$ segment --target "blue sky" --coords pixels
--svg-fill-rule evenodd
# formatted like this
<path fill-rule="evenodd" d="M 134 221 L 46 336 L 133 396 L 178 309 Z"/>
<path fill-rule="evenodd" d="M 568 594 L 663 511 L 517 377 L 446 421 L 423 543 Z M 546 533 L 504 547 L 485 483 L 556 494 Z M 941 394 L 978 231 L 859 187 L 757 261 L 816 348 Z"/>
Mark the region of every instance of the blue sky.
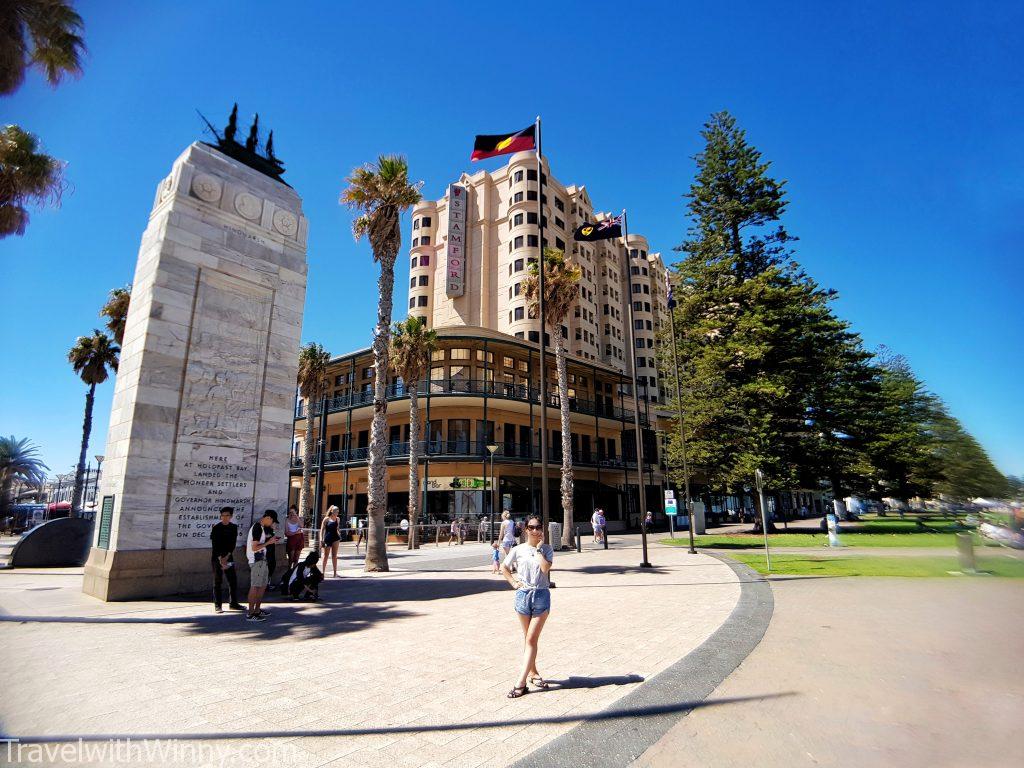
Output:
<path fill-rule="evenodd" d="M 3 294 L 0 316 L 9 334 L 0 389 L 0 433 L 34 439 L 53 471 L 67 471 L 78 457 L 84 389 L 64 360 L 76 336 L 100 325 L 96 314 L 108 290 L 131 281 L 139 242 L 158 182 L 187 143 L 204 137 L 196 108 L 220 125 L 235 100 L 246 117 L 258 110 L 310 218 L 308 295 L 303 336 L 339 353 L 368 344 L 374 314 L 376 273 L 368 247 L 351 240 L 349 214 L 336 200 L 349 169 L 384 152 L 403 152 L 431 198 L 466 169 L 473 135 L 522 128 L 539 112 L 544 118 L 544 148 L 560 181 L 586 184 L 598 208 L 629 208 L 631 230 L 647 234 L 654 249 L 667 253 L 685 236 L 683 195 L 691 180 L 700 127 L 711 112 L 729 108 L 789 187 L 788 229 L 800 238 L 796 255 L 816 280 L 841 292 L 836 306 L 872 346 L 883 343 L 908 357 L 915 369 L 984 445 L 1004 472 L 1024 473 L 1024 411 L 1021 407 L 1024 265 L 1024 95 L 1024 4 L 1010 3 L 536 3 L 293 3 L 200 1 L 123 3 L 78 0 L 89 48 L 83 77 L 53 90 L 35 73 L 14 97 L 0 100 L 0 123 L 15 122 L 40 135 L 48 151 L 67 161 L 68 190 L 59 209 L 35 212 L 27 236 L 0 241 Z M 113 383 L 98 391 L 91 455 L 103 451 Z M 403 308 L 408 264 L 399 259 L 397 312 Z"/>

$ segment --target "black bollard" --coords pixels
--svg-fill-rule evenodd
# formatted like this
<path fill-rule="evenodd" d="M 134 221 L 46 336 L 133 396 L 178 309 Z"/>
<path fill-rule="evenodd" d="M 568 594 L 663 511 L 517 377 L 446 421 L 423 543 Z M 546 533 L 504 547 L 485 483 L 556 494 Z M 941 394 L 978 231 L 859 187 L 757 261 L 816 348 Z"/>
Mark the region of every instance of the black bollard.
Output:
<path fill-rule="evenodd" d="M 602 533 L 602 537 L 603 547 L 606 551 L 608 548 L 608 533 L 606 525 Z"/>
<path fill-rule="evenodd" d="M 582 551 L 581 546 L 581 539 L 580 530 L 579 526 L 575 526 L 575 540 L 576 550 L 579 554 Z"/>

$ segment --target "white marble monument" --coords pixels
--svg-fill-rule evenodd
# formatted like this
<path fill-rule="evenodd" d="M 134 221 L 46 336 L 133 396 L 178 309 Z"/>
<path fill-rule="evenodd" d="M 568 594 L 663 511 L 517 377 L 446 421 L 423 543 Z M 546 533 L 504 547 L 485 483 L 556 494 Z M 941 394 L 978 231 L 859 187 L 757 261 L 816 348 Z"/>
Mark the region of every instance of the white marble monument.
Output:
<path fill-rule="evenodd" d="M 83 592 L 105 600 L 123 600 L 212 588 L 209 532 L 222 506 L 234 506 L 240 546 L 255 512 L 273 508 L 284 520 L 298 355 L 305 293 L 307 223 L 294 190 L 205 144 L 194 142 L 174 163 L 170 175 L 161 182 L 140 248 L 112 408 L 93 544 L 85 570 Z M 243 590 L 246 570 L 245 554 L 235 553 Z"/>

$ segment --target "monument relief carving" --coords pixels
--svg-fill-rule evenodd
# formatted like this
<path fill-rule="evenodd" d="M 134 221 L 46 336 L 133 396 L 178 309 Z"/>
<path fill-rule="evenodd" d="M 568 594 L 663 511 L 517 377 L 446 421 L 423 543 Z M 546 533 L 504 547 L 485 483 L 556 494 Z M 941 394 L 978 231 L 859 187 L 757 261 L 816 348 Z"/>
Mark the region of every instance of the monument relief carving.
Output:
<path fill-rule="evenodd" d="M 200 199 L 204 201 L 213 203 L 219 201 L 222 193 L 222 185 L 214 176 L 204 173 L 199 173 L 193 178 L 192 187 L 193 193 Z"/>
<path fill-rule="evenodd" d="M 261 213 L 262 207 L 261 202 L 258 198 L 251 194 L 243 192 L 237 195 L 234 202 L 234 206 L 237 212 L 246 219 L 253 220 L 257 219 Z"/>
<path fill-rule="evenodd" d="M 288 211 L 282 210 L 276 210 L 273 216 L 273 224 L 276 230 L 287 237 L 293 237 L 297 230 L 298 223 L 296 217 Z"/>

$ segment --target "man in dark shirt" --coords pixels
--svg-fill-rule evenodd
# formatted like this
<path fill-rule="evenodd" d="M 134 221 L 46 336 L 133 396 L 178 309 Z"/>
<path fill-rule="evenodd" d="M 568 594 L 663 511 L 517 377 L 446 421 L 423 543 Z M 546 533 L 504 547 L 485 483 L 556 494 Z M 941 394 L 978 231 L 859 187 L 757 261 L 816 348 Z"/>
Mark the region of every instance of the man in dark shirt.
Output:
<path fill-rule="evenodd" d="M 214 576 L 214 587 L 215 609 L 216 613 L 222 613 L 222 588 L 225 575 L 229 586 L 229 608 L 236 610 L 244 610 L 244 606 L 240 605 L 237 600 L 237 578 L 233 558 L 233 554 L 237 539 L 237 526 L 232 522 L 233 508 L 228 506 L 220 509 L 220 522 L 212 527 L 210 535 L 212 548 L 211 563 Z"/>
<path fill-rule="evenodd" d="M 276 546 L 272 545 L 267 547 L 266 552 L 266 558 L 268 570 L 268 580 L 267 591 L 270 592 L 274 590 L 274 572 L 276 568 Z M 273 510 L 266 510 L 265 517 L 269 516 L 272 522 L 264 527 L 267 538 L 276 537 L 276 526 L 279 522 L 277 513 Z"/>

